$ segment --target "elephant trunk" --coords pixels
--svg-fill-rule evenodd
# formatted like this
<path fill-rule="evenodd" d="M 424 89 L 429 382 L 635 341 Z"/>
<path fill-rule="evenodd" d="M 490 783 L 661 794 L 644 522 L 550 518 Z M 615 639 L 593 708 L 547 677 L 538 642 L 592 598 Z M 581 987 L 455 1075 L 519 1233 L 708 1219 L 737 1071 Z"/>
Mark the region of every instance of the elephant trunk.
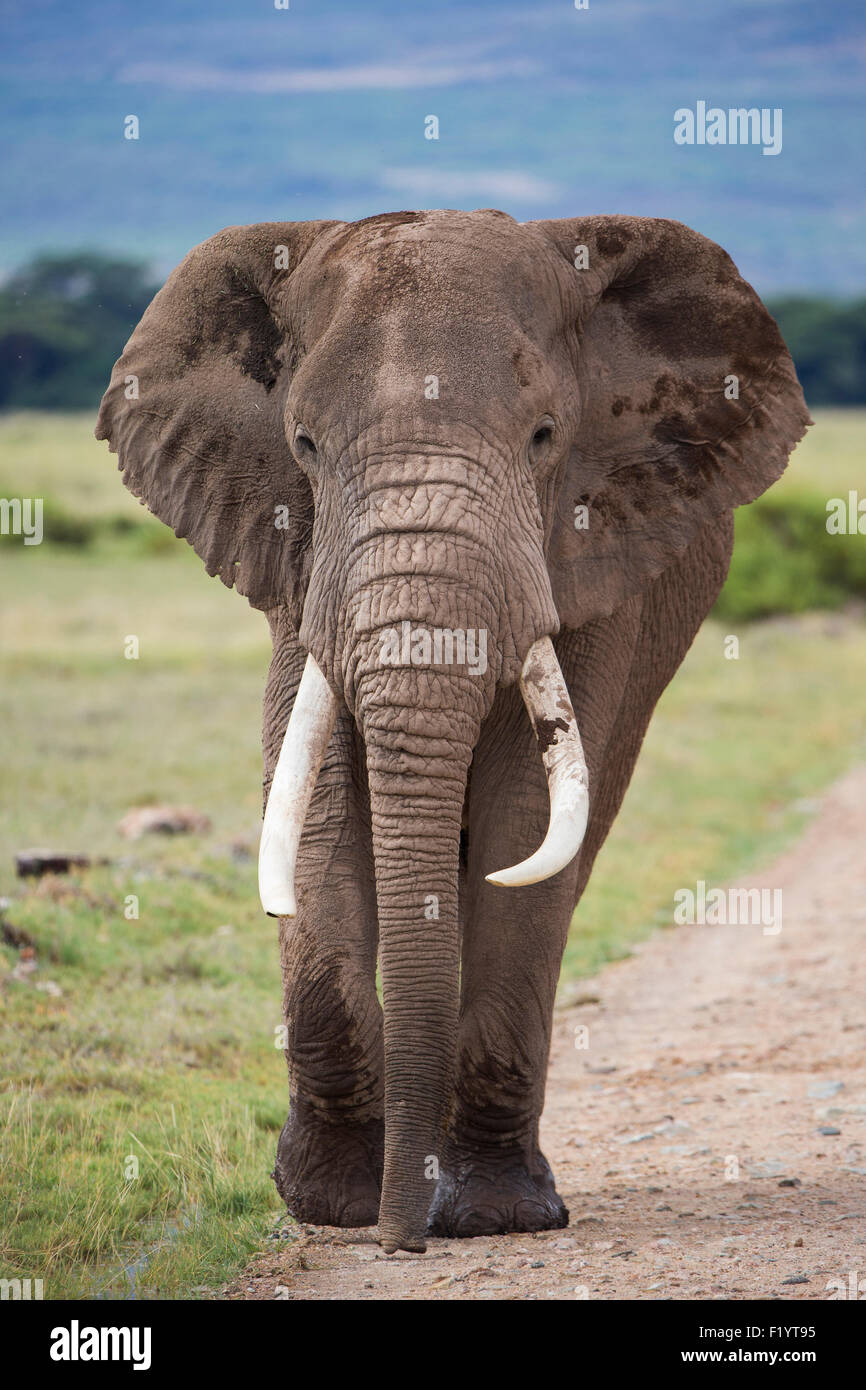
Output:
<path fill-rule="evenodd" d="M 585 832 L 589 809 L 586 761 L 567 689 L 550 638 L 535 641 L 525 661 L 519 685 L 542 755 L 550 791 L 550 823 L 544 843 L 533 855 L 518 866 L 487 875 L 488 881 L 501 886 L 518 886 L 538 882 L 561 871 L 577 853 Z M 295 916 L 294 870 L 305 817 L 339 706 L 313 655 L 309 655 L 279 756 L 264 820 L 259 857 L 259 887 L 264 910 L 271 916 Z"/>
<path fill-rule="evenodd" d="M 358 714 L 366 748 L 378 906 L 384 1015 L 385 1077 L 385 1161 L 378 1236 L 385 1251 L 424 1251 L 426 1222 L 453 1088 L 459 992 L 458 877 L 460 827 L 468 769 L 480 719 L 479 700 L 467 701 L 465 690 L 449 700 L 449 678 L 431 681 L 430 673 L 400 671 L 361 687 Z"/>

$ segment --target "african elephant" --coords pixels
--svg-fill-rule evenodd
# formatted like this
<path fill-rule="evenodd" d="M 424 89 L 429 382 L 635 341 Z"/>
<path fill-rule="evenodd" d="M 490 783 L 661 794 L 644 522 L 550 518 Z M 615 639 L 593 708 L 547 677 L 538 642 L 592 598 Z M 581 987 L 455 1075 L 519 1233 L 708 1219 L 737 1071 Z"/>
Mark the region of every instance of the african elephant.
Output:
<path fill-rule="evenodd" d="M 460 1236 L 561 1227 L 569 1219 L 538 1141 L 556 984 L 570 918 L 625 793 L 651 713 L 722 586 L 731 556 L 733 511 L 776 481 L 810 418 L 778 327 L 722 248 L 675 221 L 609 216 L 519 223 L 498 210 L 399 212 L 347 222 L 273 223 L 226 229 L 191 251 L 150 305 L 116 366 L 97 421 L 132 492 L 193 546 L 208 569 L 267 614 L 274 643 L 263 718 L 265 816 L 259 872 L 264 908 L 279 918 L 291 1107 L 278 1147 L 274 1178 L 290 1212 L 303 1221 L 337 1226 L 377 1225 L 384 1250 L 424 1251 L 426 1233 Z"/>

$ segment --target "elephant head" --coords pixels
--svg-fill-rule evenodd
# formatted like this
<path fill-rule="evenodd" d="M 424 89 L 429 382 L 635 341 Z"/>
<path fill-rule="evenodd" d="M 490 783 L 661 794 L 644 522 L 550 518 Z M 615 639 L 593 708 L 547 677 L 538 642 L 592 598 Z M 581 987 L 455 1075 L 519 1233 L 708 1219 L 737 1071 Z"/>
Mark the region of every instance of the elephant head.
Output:
<path fill-rule="evenodd" d="M 458 997 L 457 885 L 461 819 L 473 750 L 498 688 L 519 680 L 550 780 L 551 824 L 545 844 L 523 864 L 491 877 L 503 886 L 530 883 L 561 870 L 577 853 L 586 819 L 587 787 L 580 738 L 550 638 L 613 611 L 667 567 L 712 520 L 755 498 L 778 477 L 809 420 L 790 358 L 773 320 L 720 247 L 675 222 L 612 216 L 518 224 L 500 211 L 393 213 L 356 222 L 278 223 L 227 229 L 191 252 L 153 301 L 116 366 L 96 428 L 117 452 L 126 485 L 198 552 L 207 568 L 261 609 L 286 611 L 308 659 L 272 784 L 263 833 L 260 879 L 264 907 L 277 916 L 295 913 L 293 868 L 308 803 L 340 705 L 351 711 L 365 744 L 379 915 L 385 1022 L 386 1151 L 379 1235 L 387 1249 L 419 1247 L 429 1193 L 423 1162 L 436 1148 L 450 1096 Z M 439 908 L 434 932 L 422 909 L 432 894 Z"/>

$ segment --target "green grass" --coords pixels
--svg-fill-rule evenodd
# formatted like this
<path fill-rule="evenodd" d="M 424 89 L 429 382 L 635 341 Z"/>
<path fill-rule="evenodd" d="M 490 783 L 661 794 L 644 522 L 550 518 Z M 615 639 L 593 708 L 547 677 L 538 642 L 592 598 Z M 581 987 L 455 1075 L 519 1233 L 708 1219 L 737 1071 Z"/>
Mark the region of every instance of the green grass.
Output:
<path fill-rule="evenodd" d="M 20 416 L 0 420 L 0 496 L 46 496 L 46 544 L 25 548 L 5 537 L 0 547 L 0 719 L 4 733 L 0 874 L 6 922 L 34 940 L 38 970 L 15 980 L 26 960 L 13 945 L 0 945 L 0 1043 L 4 1059 L 1 1277 L 44 1278 L 46 1296 L 197 1297 L 220 1287 L 283 1217 L 269 1175 L 285 1105 L 285 1064 L 273 1041 L 281 1010 L 276 928 L 258 908 L 254 861 L 260 815 L 259 711 L 270 649 L 264 618 L 205 574 L 190 550 L 151 520 L 123 490 L 106 447 L 92 440 L 88 418 Z M 702 878 L 718 883 L 765 860 L 804 823 L 807 799 L 866 752 L 866 633 L 856 612 L 832 612 L 752 624 L 731 616 L 709 620 L 656 714 L 630 792 L 574 922 L 563 979 L 586 975 L 671 917 L 673 892 Z M 809 494 L 822 527 L 824 498 L 862 488 L 866 415 L 836 412 L 822 415 L 777 491 Z M 155 799 L 192 804 L 214 820 L 208 836 L 124 841 L 115 826 L 126 809 Z M 108 857 L 113 863 L 36 884 L 14 878 L 14 851 L 39 844 Z M 83 522 L 76 541 L 52 537 L 52 515 Z M 740 637 L 740 660 L 724 659 L 725 635 Z M 124 659 L 125 638 L 139 637 L 140 660 Z M 124 915 L 129 895 L 138 897 L 138 919 Z"/>
<path fill-rule="evenodd" d="M 809 799 L 844 770 L 866 756 L 866 631 L 856 614 L 809 615 L 747 626 L 706 622 L 679 673 L 660 701 L 620 815 L 597 861 L 590 884 L 575 916 L 565 958 L 565 978 L 589 973 L 608 960 L 619 958 L 657 925 L 671 923 L 675 888 L 694 888 L 697 877 L 719 885 L 769 859 L 806 823 Z M 725 636 L 739 636 L 739 660 L 724 657 Z"/>

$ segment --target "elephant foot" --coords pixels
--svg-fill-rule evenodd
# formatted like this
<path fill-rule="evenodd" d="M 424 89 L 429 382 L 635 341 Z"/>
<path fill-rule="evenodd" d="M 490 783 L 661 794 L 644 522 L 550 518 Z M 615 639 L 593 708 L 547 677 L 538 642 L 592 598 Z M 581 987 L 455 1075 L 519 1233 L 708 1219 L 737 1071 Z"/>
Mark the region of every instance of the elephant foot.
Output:
<path fill-rule="evenodd" d="M 376 1119 L 352 1125 L 328 1123 L 312 1118 L 310 1107 L 293 1101 L 292 1110 L 279 1138 L 273 1179 L 290 1215 L 300 1222 L 315 1225 L 355 1228 L 373 1226 L 378 1222 L 383 1162 L 384 1122 Z"/>
<path fill-rule="evenodd" d="M 522 1232 L 534 1232 L 565 1227 L 568 1223 L 568 1212 L 556 1190 L 552 1171 L 543 1155 L 539 1151 L 528 1164 L 523 1154 L 492 1159 L 476 1157 L 444 1165 L 434 1195 L 428 1219 L 428 1235 L 447 1237 L 470 1237 Z"/>

